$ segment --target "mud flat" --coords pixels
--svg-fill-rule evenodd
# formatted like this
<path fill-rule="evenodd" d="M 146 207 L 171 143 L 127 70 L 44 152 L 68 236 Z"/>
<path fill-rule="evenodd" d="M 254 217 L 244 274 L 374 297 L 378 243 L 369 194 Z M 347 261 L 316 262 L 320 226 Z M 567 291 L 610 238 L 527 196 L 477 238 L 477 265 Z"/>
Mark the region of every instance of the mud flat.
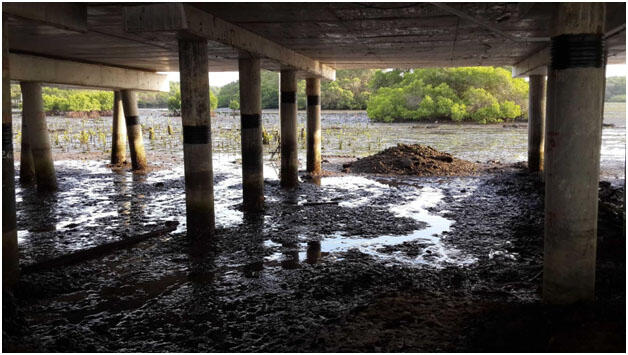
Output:
<path fill-rule="evenodd" d="M 180 221 L 176 231 L 82 263 L 24 275 L 12 294 L 3 294 L 3 351 L 219 351 L 223 352 L 382 351 L 625 351 L 625 190 L 606 183 L 601 183 L 596 304 L 584 307 L 550 307 L 541 303 L 543 236 L 543 184 L 517 166 L 505 165 L 469 176 L 402 176 L 340 173 L 341 165 L 331 157 L 322 167 L 336 174 L 321 178 L 318 184 L 303 182 L 295 192 L 280 190 L 274 166 L 265 165 L 266 209 L 262 215 L 245 215 L 238 209 L 241 202 L 241 167 L 232 156 L 216 154 L 214 163 L 217 237 L 202 246 L 189 244 L 185 236 L 185 216 L 182 167 L 179 159 L 151 160 L 158 168 L 138 177 L 123 169 L 112 173 L 104 161 L 56 161 L 61 193 L 41 200 L 30 189 L 18 188 L 18 223 L 22 267 L 43 259 L 152 231 L 163 221 Z"/>

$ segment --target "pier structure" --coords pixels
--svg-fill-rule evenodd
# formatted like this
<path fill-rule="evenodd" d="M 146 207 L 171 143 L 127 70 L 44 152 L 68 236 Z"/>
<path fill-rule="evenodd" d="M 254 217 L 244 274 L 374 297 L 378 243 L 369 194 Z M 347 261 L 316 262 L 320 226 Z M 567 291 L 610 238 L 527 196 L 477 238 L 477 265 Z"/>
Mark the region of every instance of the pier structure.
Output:
<path fill-rule="evenodd" d="M 513 77 L 530 77 L 529 170 L 534 173 L 542 172 L 546 183 L 545 222 L 544 300 L 551 303 L 572 303 L 592 300 L 594 289 L 598 184 L 605 63 L 625 63 L 625 3 L 420 3 L 416 4 L 306 3 L 157 3 L 92 4 L 4 3 L 3 9 L 3 285 L 10 285 L 18 275 L 13 149 L 9 81 L 23 82 L 25 121 L 37 188 L 55 190 L 56 182 L 41 100 L 41 85 L 49 83 L 83 87 L 102 88 L 116 91 L 112 163 L 121 162 L 121 110 L 124 114 L 133 170 L 140 172 L 148 166 L 144 152 L 136 91 L 168 91 L 166 76 L 158 72 L 180 71 L 187 222 L 187 235 L 192 238 L 212 238 L 215 228 L 208 71 L 240 71 L 243 196 L 244 211 L 262 211 L 264 198 L 261 138 L 260 69 L 280 72 L 281 165 L 280 186 L 289 189 L 297 188 L 299 163 L 296 144 L 297 80 L 306 79 L 307 111 L 307 173 L 319 174 L 321 158 L 320 95 L 321 80 L 335 80 L 335 69 L 505 65 L 513 67 Z M 30 168 L 24 166 L 25 181 Z"/>

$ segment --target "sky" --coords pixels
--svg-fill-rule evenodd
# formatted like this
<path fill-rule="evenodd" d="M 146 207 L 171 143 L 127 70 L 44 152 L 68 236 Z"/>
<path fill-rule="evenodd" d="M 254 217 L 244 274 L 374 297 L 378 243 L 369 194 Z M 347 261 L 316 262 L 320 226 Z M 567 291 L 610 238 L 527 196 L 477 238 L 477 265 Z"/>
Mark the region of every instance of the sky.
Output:
<path fill-rule="evenodd" d="M 224 85 L 238 80 L 238 72 L 209 72 L 209 78 L 210 86 L 215 87 L 220 87 Z M 626 76 L 626 70 L 627 68 L 625 64 L 620 65 L 608 65 L 606 71 L 606 77 L 615 76 Z M 168 77 L 170 81 L 179 81 L 179 72 L 168 72 Z"/>

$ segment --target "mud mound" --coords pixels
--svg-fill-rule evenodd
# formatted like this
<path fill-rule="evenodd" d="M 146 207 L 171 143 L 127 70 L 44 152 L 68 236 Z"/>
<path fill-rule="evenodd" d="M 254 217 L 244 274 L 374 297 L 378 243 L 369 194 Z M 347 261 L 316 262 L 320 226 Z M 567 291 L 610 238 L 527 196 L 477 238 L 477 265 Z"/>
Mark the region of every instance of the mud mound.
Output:
<path fill-rule="evenodd" d="M 472 174 L 478 170 L 479 166 L 471 162 L 455 158 L 450 154 L 438 151 L 429 146 L 399 144 L 395 147 L 392 147 L 371 156 L 343 165 L 344 172 L 386 174 L 403 175 L 428 176 L 441 176 L 468 175 Z"/>

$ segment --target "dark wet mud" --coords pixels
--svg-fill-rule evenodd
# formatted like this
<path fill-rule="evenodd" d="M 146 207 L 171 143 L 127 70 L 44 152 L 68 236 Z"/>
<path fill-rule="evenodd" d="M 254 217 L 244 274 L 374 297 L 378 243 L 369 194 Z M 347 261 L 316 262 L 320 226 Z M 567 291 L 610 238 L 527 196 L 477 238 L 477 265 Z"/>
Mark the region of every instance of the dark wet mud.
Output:
<path fill-rule="evenodd" d="M 41 259 L 151 231 L 166 221 L 179 221 L 178 230 L 82 263 L 22 276 L 13 293 L 3 295 L 3 351 L 219 351 L 223 352 L 350 351 L 625 351 L 625 192 L 622 188 L 602 183 L 599 224 L 597 301 L 593 306 L 570 308 L 549 307 L 541 304 L 543 212 L 543 184 L 518 166 L 502 166 L 475 176 L 453 177 L 405 177 L 334 174 L 314 182 L 303 182 L 296 191 L 281 191 L 272 166 L 265 167 L 266 211 L 258 216 L 240 213 L 241 187 L 238 164 L 228 159 L 215 162 L 217 239 L 200 242 L 186 239 L 182 172 L 179 165 L 134 178 L 129 172 L 112 173 L 102 162 L 85 163 L 82 167 L 67 163 L 56 164 L 62 192 L 40 202 L 27 187 L 18 190 L 21 266 Z M 341 164 L 330 158 L 325 170 L 337 171 Z"/>

